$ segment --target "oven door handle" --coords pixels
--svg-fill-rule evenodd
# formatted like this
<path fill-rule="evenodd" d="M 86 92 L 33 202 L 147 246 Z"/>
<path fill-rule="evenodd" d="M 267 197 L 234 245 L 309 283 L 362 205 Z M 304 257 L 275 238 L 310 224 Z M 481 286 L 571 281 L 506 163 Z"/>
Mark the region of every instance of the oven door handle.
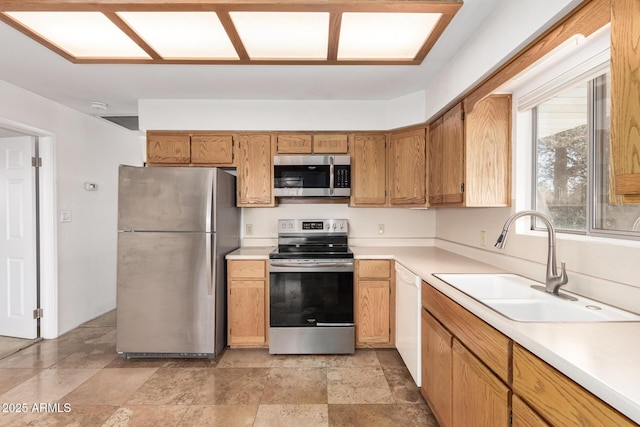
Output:
<path fill-rule="evenodd" d="M 328 271 L 336 271 L 345 272 L 353 271 L 353 263 L 351 262 L 316 263 L 307 263 L 303 264 L 293 263 L 272 263 L 270 265 L 270 272 L 305 272 Z"/>
<path fill-rule="evenodd" d="M 349 262 L 335 262 L 333 263 L 303 263 L 305 264 L 299 263 L 271 263 L 271 266 L 282 267 L 292 267 L 311 268 L 320 266 L 325 267 L 334 267 L 338 266 L 343 267 L 353 266 L 353 263 Z"/>

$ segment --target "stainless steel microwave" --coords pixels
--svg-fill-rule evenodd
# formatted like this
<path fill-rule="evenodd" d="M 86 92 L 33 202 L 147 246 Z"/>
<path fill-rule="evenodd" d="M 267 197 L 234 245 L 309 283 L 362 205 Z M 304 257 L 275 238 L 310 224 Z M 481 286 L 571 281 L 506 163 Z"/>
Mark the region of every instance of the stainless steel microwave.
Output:
<path fill-rule="evenodd" d="M 350 196 L 351 173 L 350 156 L 346 155 L 283 155 L 274 157 L 274 196 L 279 197 L 339 197 Z"/>

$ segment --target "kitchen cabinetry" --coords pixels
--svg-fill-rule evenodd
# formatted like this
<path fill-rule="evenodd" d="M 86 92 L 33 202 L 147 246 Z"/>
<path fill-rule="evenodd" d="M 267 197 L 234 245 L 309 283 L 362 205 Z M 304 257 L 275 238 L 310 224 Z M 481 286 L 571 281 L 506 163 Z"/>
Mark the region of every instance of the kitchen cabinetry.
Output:
<path fill-rule="evenodd" d="M 348 136 L 344 134 L 277 134 L 276 150 L 276 154 L 348 154 Z"/>
<path fill-rule="evenodd" d="M 262 260 L 230 260 L 227 265 L 228 269 L 227 288 L 228 326 L 228 344 L 232 347 L 263 347 L 268 345 L 267 333 L 268 327 L 268 294 L 267 263 Z"/>
<path fill-rule="evenodd" d="M 188 134 L 170 133 L 163 133 L 147 132 L 147 146 L 146 148 L 147 164 L 152 165 L 188 165 L 190 162 L 190 137 Z"/>
<path fill-rule="evenodd" d="M 160 132 L 148 131 L 147 136 L 147 162 L 149 166 L 160 165 L 170 165 L 179 166 L 183 165 L 212 166 L 234 166 L 234 135 L 228 134 L 193 132 Z"/>
<path fill-rule="evenodd" d="M 472 105 L 459 103 L 430 125 L 429 151 L 429 205 L 436 206 L 510 206 L 511 148 L 511 95 L 492 95 Z"/>
<path fill-rule="evenodd" d="M 428 284 L 422 283 L 422 395 L 428 403 L 441 426 L 476 425 L 509 425 L 510 417 L 512 426 L 533 426 L 556 425 L 568 426 L 591 425 L 631 426 L 636 424 L 537 357 Z"/>
<path fill-rule="evenodd" d="M 273 162 L 271 136 L 270 134 L 239 134 L 238 139 L 237 180 L 237 206 L 242 207 L 275 206 L 275 201 L 273 193 Z"/>
<path fill-rule="evenodd" d="M 624 203 L 640 203 L 640 161 L 638 155 L 640 151 L 640 78 L 637 67 L 640 60 L 640 28 L 638 24 L 640 17 L 640 3 L 636 0 L 616 0 L 611 2 L 611 159 L 614 181 L 614 194 L 622 196 Z"/>
<path fill-rule="evenodd" d="M 495 376 L 481 361 L 456 339 L 454 339 L 452 350 L 452 425 L 459 426 L 481 425 L 486 426 L 510 426 L 510 412 L 509 403 L 510 389 Z"/>
<path fill-rule="evenodd" d="M 425 128 L 409 130 L 390 134 L 388 138 L 386 134 L 357 134 L 353 136 L 352 159 L 352 185 L 351 206 L 358 207 L 403 207 L 426 206 L 426 147 Z"/>
<path fill-rule="evenodd" d="M 380 207 L 386 205 L 386 183 L 387 173 L 386 150 L 386 142 L 387 138 L 385 134 L 358 134 L 354 136 L 352 151 L 352 183 L 351 206 L 359 206 Z"/>
<path fill-rule="evenodd" d="M 391 206 L 424 206 L 426 202 L 426 147 L 425 128 L 415 130 L 390 134 L 389 149 L 389 202 Z"/>
<path fill-rule="evenodd" d="M 471 425 L 509 425 L 509 404 L 510 392 L 507 385 L 509 378 L 511 341 L 506 337 L 429 285 L 425 284 L 422 289 L 423 327 L 422 394 L 433 410 L 440 424 L 444 426 Z M 445 396 L 440 395 L 440 381 L 444 381 Z"/>
<path fill-rule="evenodd" d="M 577 384 L 519 345 L 515 344 L 513 350 L 513 393 L 518 396 L 552 425 L 575 426 L 583 425 L 622 426 L 632 426 L 636 424 L 597 398 Z"/>
<path fill-rule="evenodd" d="M 459 103 L 430 125 L 429 153 L 429 205 L 461 204 L 463 200 L 464 182 L 464 144 L 462 103 Z"/>
<path fill-rule="evenodd" d="M 355 285 L 355 305 L 354 310 L 356 341 L 356 347 L 393 347 L 395 343 L 394 336 L 395 302 L 395 293 L 393 275 L 393 260 L 356 260 L 355 273 L 356 278 Z"/>
<path fill-rule="evenodd" d="M 421 392 L 442 427 L 452 425 L 452 364 L 452 354 L 453 336 L 423 308 L 421 312 L 422 320 L 421 335 L 422 349 Z M 429 286 L 423 283 L 423 287 Z"/>

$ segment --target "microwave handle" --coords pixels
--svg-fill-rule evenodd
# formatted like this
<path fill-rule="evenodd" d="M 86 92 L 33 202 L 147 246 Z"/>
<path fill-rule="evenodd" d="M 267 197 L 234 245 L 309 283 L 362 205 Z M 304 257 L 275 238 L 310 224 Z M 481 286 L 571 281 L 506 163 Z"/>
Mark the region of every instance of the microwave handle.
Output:
<path fill-rule="evenodd" d="M 329 194 L 332 195 L 334 194 L 334 157 L 330 155 L 329 161 L 330 159 L 330 163 L 329 180 L 330 178 L 329 187 Z"/>

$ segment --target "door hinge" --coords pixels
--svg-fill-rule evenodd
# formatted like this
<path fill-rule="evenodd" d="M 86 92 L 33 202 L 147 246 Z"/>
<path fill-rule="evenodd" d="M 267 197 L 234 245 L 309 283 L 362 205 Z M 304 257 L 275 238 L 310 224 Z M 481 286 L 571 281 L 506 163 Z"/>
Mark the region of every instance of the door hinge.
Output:
<path fill-rule="evenodd" d="M 33 310 L 33 319 L 39 319 L 43 318 L 43 309 L 41 308 L 37 308 Z"/>
<path fill-rule="evenodd" d="M 463 110 L 461 113 L 461 120 L 464 121 L 465 119 L 465 113 Z"/>
<path fill-rule="evenodd" d="M 464 183 L 462 183 L 460 189 L 461 187 L 461 192 L 464 193 Z"/>
<path fill-rule="evenodd" d="M 33 156 L 35 157 L 32 157 L 32 166 L 38 168 L 38 167 L 42 167 L 42 158 Z"/>

